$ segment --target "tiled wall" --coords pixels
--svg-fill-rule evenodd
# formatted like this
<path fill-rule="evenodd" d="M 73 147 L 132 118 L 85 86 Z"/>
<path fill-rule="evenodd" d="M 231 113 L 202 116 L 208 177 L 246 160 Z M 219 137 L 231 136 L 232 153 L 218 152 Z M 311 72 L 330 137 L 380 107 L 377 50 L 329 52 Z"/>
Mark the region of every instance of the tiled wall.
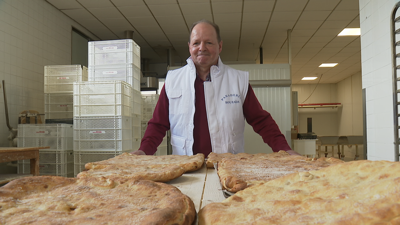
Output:
<path fill-rule="evenodd" d="M 44 113 L 44 100 L 43 89 L 44 65 L 68 65 L 71 61 L 71 31 L 73 26 L 85 33 L 89 33 L 87 31 L 43 0 L 0 0 L 0 80 L 5 80 L 6 93 L 10 118 L 10 123 L 13 128 L 17 128 L 18 114 L 25 110 L 35 110 Z M 0 99 L 0 146 L 9 146 L 7 138 L 9 134 L 6 124 L 3 95 L 3 88 L 1 88 Z"/>
<path fill-rule="evenodd" d="M 367 158 L 371 160 L 394 160 L 394 133 L 392 93 L 392 62 L 390 25 L 391 15 L 394 6 L 399 0 L 359 0 L 361 33 L 362 79 L 362 87 L 366 89 L 367 131 Z"/>

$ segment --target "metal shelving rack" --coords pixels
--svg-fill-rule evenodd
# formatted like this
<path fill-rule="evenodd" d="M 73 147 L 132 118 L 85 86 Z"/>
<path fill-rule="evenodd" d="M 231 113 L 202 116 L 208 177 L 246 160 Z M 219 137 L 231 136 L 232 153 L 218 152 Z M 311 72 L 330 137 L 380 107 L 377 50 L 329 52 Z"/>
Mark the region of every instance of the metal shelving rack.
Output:
<path fill-rule="evenodd" d="M 400 6 L 400 2 L 398 2 L 393 9 L 392 14 L 391 21 L 392 45 L 392 49 L 393 55 L 392 53 L 393 76 L 392 80 L 393 86 L 393 105 L 394 115 L 393 113 L 394 119 L 394 137 L 395 161 L 399 161 L 399 152 L 400 138 L 399 133 L 400 127 L 399 123 L 400 117 L 399 110 L 400 112 L 400 91 L 399 87 L 400 77 L 400 22 L 400 13 L 398 14 L 397 12 Z"/>

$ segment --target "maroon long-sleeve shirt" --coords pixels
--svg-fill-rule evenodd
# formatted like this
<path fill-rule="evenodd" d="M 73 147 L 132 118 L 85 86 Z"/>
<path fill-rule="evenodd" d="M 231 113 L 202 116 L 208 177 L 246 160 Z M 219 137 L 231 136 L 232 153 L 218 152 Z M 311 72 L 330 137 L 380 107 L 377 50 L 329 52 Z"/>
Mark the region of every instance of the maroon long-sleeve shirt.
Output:
<path fill-rule="evenodd" d="M 262 137 L 264 142 L 270 146 L 274 152 L 281 150 L 291 150 L 291 149 L 276 123 L 268 112 L 263 109 L 255 95 L 253 90 L 249 84 L 248 92 L 243 105 L 243 112 L 247 122 L 249 124 L 253 127 L 254 131 Z M 146 130 L 139 149 L 144 151 L 148 155 L 154 154 L 166 133 L 166 131 L 170 129 L 169 116 L 169 101 L 165 91 L 165 85 L 160 94 L 159 99 L 154 111 L 152 119 L 148 122 L 148 126 Z M 193 154 L 202 153 L 207 157 L 212 150 L 210 136 L 208 127 L 203 84 L 204 82 L 198 76 L 195 81 L 195 103 L 194 126 L 193 136 L 194 134 Z"/>

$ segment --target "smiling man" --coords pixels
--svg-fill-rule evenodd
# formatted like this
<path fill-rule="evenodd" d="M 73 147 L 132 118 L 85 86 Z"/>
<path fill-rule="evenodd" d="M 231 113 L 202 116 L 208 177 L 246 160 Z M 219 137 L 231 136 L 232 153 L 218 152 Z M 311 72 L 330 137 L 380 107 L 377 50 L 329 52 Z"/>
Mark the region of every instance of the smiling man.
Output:
<path fill-rule="evenodd" d="M 132 152 L 136 154 L 144 154 L 151 155 L 155 153 L 167 130 L 171 129 L 171 143 L 174 155 L 190 155 L 202 153 L 207 157 L 210 152 L 221 153 L 230 152 L 236 154 L 244 151 L 244 133 L 245 121 L 250 124 L 253 128 L 274 151 L 284 150 L 291 154 L 299 155 L 290 148 L 284 136 L 270 114 L 261 107 L 249 83 L 249 76 L 248 72 L 236 70 L 222 63 L 219 55 L 222 50 L 222 40 L 220 36 L 219 27 L 215 24 L 206 20 L 200 20 L 192 25 L 188 44 L 190 56 L 187 60 L 187 66 L 168 72 L 165 83 L 160 94 L 159 99 L 152 118 L 149 122 L 139 150 Z"/>

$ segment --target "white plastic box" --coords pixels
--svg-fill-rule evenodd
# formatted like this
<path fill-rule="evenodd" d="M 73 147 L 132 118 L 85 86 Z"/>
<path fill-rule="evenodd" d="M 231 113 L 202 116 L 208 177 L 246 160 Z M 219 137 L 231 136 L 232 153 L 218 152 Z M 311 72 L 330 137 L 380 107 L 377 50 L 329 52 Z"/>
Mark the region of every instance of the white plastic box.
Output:
<path fill-rule="evenodd" d="M 132 63 L 140 69 L 140 47 L 131 39 L 119 39 L 121 40 L 101 41 L 93 41 L 89 42 L 88 55 L 89 55 L 88 60 L 89 67 L 93 66 L 115 64 L 119 64 Z"/>
<path fill-rule="evenodd" d="M 73 83 L 77 82 L 88 81 L 88 72 L 87 67 L 79 65 L 49 65 L 44 67 L 44 93 L 73 93 Z"/>
<path fill-rule="evenodd" d="M 137 85 L 136 83 L 140 78 L 140 70 L 138 67 L 131 63 L 126 63 L 128 64 L 119 64 L 103 65 L 91 66 L 89 67 L 89 71 L 88 80 L 91 81 L 106 81 L 119 80 L 124 81 L 131 85 L 133 87 L 137 87 L 135 86 L 139 85 L 140 88 L 140 81 Z M 136 82 L 134 85 L 134 81 Z"/>
<path fill-rule="evenodd" d="M 80 82 L 74 83 L 74 93 L 73 91 L 74 99 L 73 101 L 74 105 L 74 110 L 73 117 L 88 116 L 131 116 L 132 112 L 132 86 L 123 81 L 89 81 L 87 82 Z"/>
<path fill-rule="evenodd" d="M 74 117 L 74 151 L 130 151 L 132 148 L 132 117 L 112 116 L 108 117 Z"/>
<path fill-rule="evenodd" d="M 62 94 L 56 93 L 47 93 L 49 94 L 44 94 L 45 102 L 45 119 L 58 119 L 73 118 L 73 94 L 71 93 Z"/>
<path fill-rule="evenodd" d="M 39 154 L 39 175 L 50 175 L 68 177 L 74 177 L 74 162 L 73 149 L 69 150 L 53 151 L 45 149 L 40 149 Z M 19 160 L 18 163 L 18 168 L 17 170 L 18 174 L 30 174 L 30 160 Z"/>
<path fill-rule="evenodd" d="M 144 135 L 148 125 L 148 121 L 142 121 L 141 124 L 141 137 L 142 139 Z"/>
<path fill-rule="evenodd" d="M 85 170 L 85 165 L 86 163 L 100 161 L 109 159 L 114 157 L 123 153 L 122 151 L 74 151 L 74 174 L 75 178 L 78 174 L 84 170 Z M 132 152 L 130 151 L 123 151 L 126 152 Z"/>
<path fill-rule="evenodd" d="M 152 117 L 157 103 L 159 98 L 159 95 L 157 94 L 142 94 L 142 121 L 148 122 Z"/>
<path fill-rule="evenodd" d="M 141 142 L 141 139 L 132 139 L 132 149 L 133 151 L 138 150 L 139 150 Z"/>
<path fill-rule="evenodd" d="M 18 124 L 18 141 L 17 143 L 18 147 L 44 147 L 49 146 L 50 148 L 45 150 L 52 150 L 56 151 L 65 150 L 73 150 L 73 126 L 70 124 Z"/>
<path fill-rule="evenodd" d="M 139 115 L 133 115 L 132 118 L 132 129 L 133 139 L 141 139 L 142 137 L 142 133 L 141 120 L 141 116 Z"/>
<path fill-rule="evenodd" d="M 133 89 L 132 100 L 132 113 L 136 115 L 142 115 L 142 95 L 140 91 L 134 90 Z"/>

